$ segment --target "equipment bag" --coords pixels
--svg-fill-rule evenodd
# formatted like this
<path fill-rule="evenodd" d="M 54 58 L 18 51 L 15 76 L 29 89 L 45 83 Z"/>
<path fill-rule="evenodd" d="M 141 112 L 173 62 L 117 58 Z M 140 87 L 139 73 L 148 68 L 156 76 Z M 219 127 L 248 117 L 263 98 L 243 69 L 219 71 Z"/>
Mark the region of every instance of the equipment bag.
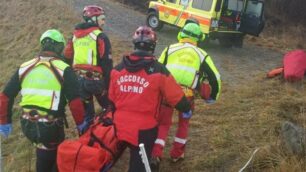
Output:
<path fill-rule="evenodd" d="M 298 81 L 303 79 L 306 71 L 306 55 L 305 51 L 301 50 L 296 50 L 286 53 L 283 60 L 284 68 L 284 78 L 288 81 L 295 82 L 293 81 Z"/>
<path fill-rule="evenodd" d="M 274 69 L 268 72 L 267 75 L 268 78 L 272 78 L 279 75 L 283 75 L 284 79 L 287 81 L 292 82 L 299 81 L 303 79 L 306 73 L 306 52 L 302 50 L 295 50 L 285 54 L 283 60 L 283 67 L 277 68 Z"/>
<path fill-rule="evenodd" d="M 104 172 L 108 171 L 121 154 L 121 144 L 115 135 L 115 128 L 113 124 L 105 125 L 105 122 L 101 122 L 101 119 L 96 119 L 95 123 L 77 140 L 66 140 L 58 146 L 57 161 L 58 168 L 60 172 Z"/>

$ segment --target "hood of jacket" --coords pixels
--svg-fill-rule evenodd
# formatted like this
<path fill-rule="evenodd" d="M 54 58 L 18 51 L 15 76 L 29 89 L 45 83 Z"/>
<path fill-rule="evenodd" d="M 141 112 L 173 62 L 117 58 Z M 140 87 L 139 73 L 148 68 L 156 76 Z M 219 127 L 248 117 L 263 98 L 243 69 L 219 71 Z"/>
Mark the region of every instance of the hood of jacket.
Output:
<path fill-rule="evenodd" d="M 123 63 L 127 71 L 132 72 L 136 72 L 145 68 L 149 66 L 156 60 L 155 56 L 154 56 L 150 53 L 143 51 L 136 51 L 128 55 L 123 57 Z"/>
<path fill-rule="evenodd" d="M 101 30 L 98 26 L 97 24 L 93 23 L 81 23 L 75 26 L 75 28 L 74 33 L 73 33 L 75 37 L 79 38 L 84 37 L 93 31 L 98 29 Z"/>

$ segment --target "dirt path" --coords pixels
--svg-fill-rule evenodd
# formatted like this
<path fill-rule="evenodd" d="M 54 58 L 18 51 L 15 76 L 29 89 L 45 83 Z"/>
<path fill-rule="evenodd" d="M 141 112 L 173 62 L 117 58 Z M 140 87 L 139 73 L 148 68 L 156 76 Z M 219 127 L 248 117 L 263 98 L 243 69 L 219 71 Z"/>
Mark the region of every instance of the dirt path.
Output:
<path fill-rule="evenodd" d="M 260 75 L 264 76 L 267 71 L 277 66 L 281 63 L 282 54 L 274 51 L 251 44 L 246 43 L 243 48 L 235 48 L 225 49 L 220 47 L 218 43 L 212 41 L 212 44 L 205 50 L 210 54 L 219 70 L 223 81 L 223 87 L 227 87 L 227 91 L 235 90 L 239 86 L 243 84 L 248 84 L 248 82 L 252 77 Z M 75 6 L 80 14 L 84 5 L 95 4 L 103 6 L 107 14 L 107 26 L 105 29 L 106 32 L 119 36 L 123 44 L 130 44 L 132 34 L 137 27 L 145 24 L 146 15 L 134 10 L 122 4 L 108 0 L 93 0 L 87 1 L 79 0 L 75 0 Z M 204 125 L 200 122 L 195 121 L 192 126 L 195 126 L 190 133 L 192 140 L 191 138 L 192 149 L 188 150 L 189 157 L 179 166 L 167 162 L 163 164 L 163 171 L 188 171 L 188 166 L 193 163 L 192 159 L 197 158 L 195 157 L 204 155 L 197 150 L 206 148 L 208 144 L 207 139 L 209 138 L 209 134 L 214 133 L 214 128 L 219 127 L 208 123 Z M 171 43 L 176 42 L 176 36 L 179 29 L 167 26 L 166 26 L 159 32 L 157 32 L 158 36 L 158 42 L 155 54 L 158 56 L 165 47 Z M 113 170 L 114 172 L 119 171 L 126 171 L 125 167 L 127 167 L 128 163 L 125 158 L 122 158 L 117 166 Z M 206 151 L 209 153 L 203 156 L 209 156 L 213 153 Z M 204 138 L 205 139 L 194 139 L 199 137 Z M 199 100 L 198 104 L 203 102 Z M 218 169 L 223 171 L 225 169 Z M 217 169 L 213 169 L 214 172 Z"/>
<path fill-rule="evenodd" d="M 211 55 L 220 71 L 223 81 L 230 83 L 239 83 L 245 81 L 249 77 L 261 72 L 265 72 L 279 64 L 282 56 L 281 53 L 249 44 L 245 44 L 243 48 L 234 48 L 226 49 L 222 48 L 215 42 L 205 50 Z M 131 36 L 135 29 L 140 25 L 144 25 L 146 17 L 145 15 L 126 6 L 119 3 L 108 0 L 102 0 L 98 1 L 96 0 L 86 1 L 76 0 L 76 8 L 80 10 L 87 4 L 91 4 L 95 3 L 102 6 L 105 10 L 107 14 L 107 23 L 106 32 L 111 32 L 121 37 L 124 42 L 129 42 L 131 40 Z M 155 54 L 158 56 L 161 52 L 168 44 L 176 42 L 176 36 L 179 29 L 167 26 L 166 26 L 158 33 L 158 42 Z"/>

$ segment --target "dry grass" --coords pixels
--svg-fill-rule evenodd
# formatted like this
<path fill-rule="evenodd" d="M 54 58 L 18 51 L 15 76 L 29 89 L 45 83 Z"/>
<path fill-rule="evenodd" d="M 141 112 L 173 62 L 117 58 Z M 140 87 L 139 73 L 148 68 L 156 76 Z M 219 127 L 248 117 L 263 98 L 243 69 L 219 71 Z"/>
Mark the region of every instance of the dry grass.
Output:
<path fill-rule="evenodd" d="M 305 81 L 295 84 L 285 83 L 279 78 L 269 80 L 265 79 L 265 73 L 260 73 L 253 77 L 244 85 L 232 85 L 228 83 L 223 83 L 223 91 L 218 103 L 209 106 L 204 104 L 199 98 L 196 102 L 197 108 L 192 120 L 191 119 L 190 139 L 187 146 L 186 160 L 178 164 L 170 164 L 168 156 L 169 145 L 167 146 L 162 166 L 162 172 L 185 171 L 238 171 L 246 162 L 255 148 L 261 148 L 246 171 L 305 171 L 306 158 L 297 157 L 286 152 L 280 141 L 280 124 L 286 120 L 292 121 L 302 126 L 306 127 L 305 113 L 306 101 Z M 57 28 L 65 33 L 67 39 L 71 33 L 74 25 L 81 19 L 68 6 L 62 5 L 73 2 L 66 0 L 42 1 L 29 0 L 25 1 L 9 0 L 1 3 L 0 26 L 1 37 L 0 42 L 1 72 L 0 87 L 2 88 L 10 76 L 17 68 L 19 64 L 33 57 L 39 49 L 39 35 L 48 28 Z M 5 171 L 33 171 L 35 159 L 34 150 L 21 133 L 18 120 L 19 108 L 15 104 L 14 129 L 13 134 L 3 142 L 2 148 L 4 156 Z M 109 35 L 113 46 L 113 56 L 116 65 L 118 63 L 122 54 L 131 50 L 131 42 L 124 42 L 115 35 Z M 112 171 L 125 171 L 127 166 L 127 160 L 125 155 Z M 273 48 L 276 44 L 281 50 L 287 46 L 280 46 L 275 40 L 278 38 L 261 38 Z M 67 131 L 69 138 L 76 138 L 74 126 L 70 118 L 70 127 Z M 255 43 L 258 39 L 249 38 Z M 168 144 L 173 140 L 169 137 Z M 175 132 L 172 128 L 171 135 Z M 263 44 L 260 40 L 258 45 Z"/>
<path fill-rule="evenodd" d="M 171 164 L 168 153 L 170 145 L 169 143 L 167 147 L 162 167 L 162 172 L 183 171 L 238 171 L 247 161 L 256 148 L 260 148 L 254 159 L 247 169 L 247 171 L 305 171 L 306 159 L 297 157 L 288 153 L 282 145 L 280 138 L 280 127 L 281 123 L 287 120 L 292 121 L 302 126 L 306 126 L 305 116 L 306 102 L 305 81 L 300 83 L 294 84 L 285 83 L 279 78 L 267 80 L 263 73 L 249 81 L 247 85 L 231 86 L 226 83 L 223 86 L 223 92 L 217 104 L 213 105 L 206 105 L 198 98 L 196 102 L 196 111 L 191 121 L 190 139 L 187 145 L 187 152 L 185 161 L 178 164 Z M 168 139 L 168 143 L 172 142 L 172 137 Z M 173 128 L 170 135 L 174 135 Z"/>
<path fill-rule="evenodd" d="M 39 51 L 39 37 L 45 30 L 53 28 L 58 29 L 62 32 L 67 39 L 71 36 L 75 24 L 81 21 L 79 14 L 76 14 L 73 8 L 73 0 L 55 0 L 51 1 L 43 0 L 40 1 L 32 0 L 25 1 L 11 0 L 7 1 L 1 2 L 0 10 L 2 11 L 0 15 L 0 30 L 1 34 L 0 43 L 0 54 L 1 60 L 0 67 L 1 71 L 0 86 L 1 90 L 8 81 L 9 77 L 15 72 L 20 64 L 34 57 Z M 2 149 L 3 153 L 5 171 L 13 172 L 26 171 L 34 171 L 35 154 L 35 150 L 25 138 L 20 129 L 19 119 L 18 114 L 19 106 L 16 104 L 14 107 L 14 127 L 13 134 L 7 139 L 3 141 Z M 114 47 L 121 47 L 114 50 L 113 57 L 119 57 L 125 51 L 130 48 L 128 44 L 126 46 L 120 42 L 115 35 L 110 35 Z M 70 128 L 66 131 L 69 138 L 76 138 L 76 132 L 74 128 L 74 124 L 71 121 Z M 119 60 L 115 60 L 117 64 Z M 18 97 L 16 101 L 17 103 L 19 98 Z"/>
<path fill-rule="evenodd" d="M 306 5 L 305 1 L 301 0 L 290 1 L 284 0 L 270 0 L 265 2 L 265 12 L 266 24 L 264 30 L 262 34 L 259 38 L 252 38 L 257 40 L 256 43 L 258 45 L 266 46 L 274 50 L 280 51 L 284 53 L 290 50 L 297 49 L 306 49 L 306 37 L 304 33 L 306 32 L 305 23 L 306 25 L 306 20 L 305 16 L 304 9 Z"/>
<path fill-rule="evenodd" d="M 39 52 L 39 38 L 42 32 L 48 29 L 53 28 L 58 29 L 67 35 L 72 31 L 72 26 L 77 20 L 73 11 L 70 9 L 71 5 L 66 6 L 60 5 L 64 3 L 60 0 L 48 1 L 44 0 L 40 1 L 31 0 L 25 1 L 11 0 L 1 2 L 0 27 L 1 37 L 0 42 L 1 72 L 0 87 L 2 88 L 9 78 L 17 69 L 21 63 L 34 57 Z M 18 119 L 19 109 L 16 104 L 14 107 L 14 128 L 12 136 L 11 136 L 3 142 L 2 148 L 4 159 L 4 169 L 11 172 L 18 171 L 29 171 L 29 167 L 31 166 L 33 172 L 35 158 L 34 149 L 21 133 L 19 121 Z M 64 2 L 67 4 L 72 3 L 67 0 Z M 18 97 L 16 101 L 17 103 L 19 98 Z"/>
<path fill-rule="evenodd" d="M 283 26 L 277 27 L 270 23 L 268 21 L 263 32 L 259 37 L 246 36 L 246 41 L 255 45 L 263 47 L 267 47 L 273 50 L 278 51 L 283 53 L 296 49 L 302 49 L 306 50 L 306 38 L 305 34 L 306 30 L 305 26 L 302 24 L 293 25 L 287 24 L 289 23 L 283 24 L 287 26 L 285 27 Z"/>
<path fill-rule="evenodd" d="M 16 69 L 22 62 L 33 57 L 39 51 L 39 36 L 46 30 L 52 28 L 58 29 L 66 35 L 72 31 L 73 23 L 77 22 L 76 16 L 71 8 L 70 1 L 66 0 L 65 2 L 68 6 L 63 6 L 61 0 L 47 1 L 38 1 L 32 0 L 24 1 L 13 0 L 9 1 L 5 1 L 1 2 L 0 11 L 1 9 L 0 20 L 0 30 L 1 34 L 0 45 L 0 56 L 2 61 L 0 68 L 7 70 L 2 70 L 2 76 L 0 82 L 1 87 L 6 79 L 10 76 L 12 71 Z"/>

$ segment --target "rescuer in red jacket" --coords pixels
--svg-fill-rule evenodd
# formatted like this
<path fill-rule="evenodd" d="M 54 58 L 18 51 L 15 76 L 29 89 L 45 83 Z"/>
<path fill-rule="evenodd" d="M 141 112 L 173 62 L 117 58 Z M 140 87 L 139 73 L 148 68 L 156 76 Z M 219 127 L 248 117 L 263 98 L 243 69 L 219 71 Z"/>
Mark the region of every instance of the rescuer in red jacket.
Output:
<path fill-rule="evenodd" d="M 158 124 L 157 119 L 162 98 L 166 100 L 170 106 L 174 107 L 180 111 L 190 115 L 190 105 L 185 96 L 181 88 L 174 79 L 167 69 L 161 64 L 154 59 L 156 59 L 153 55 L 157 40 L 155 32 L 150 28 L 146 26 L 140 26 L 133 35 L 134 51 L 130 55 L 124 56 L 122 62 L 113 69 L 111 73 L 109 92 L 109 98 L 114 104 L 115 110 L 113 118 L 117 131 L 117 136 L 121 141 L 125 141 L 131 150 L 130 155 L 129 172 L 144 172 L 145 168 L 143 163 L 139 154 L 139 144 L 144 143 L 147 155 L 149 160 L 151 159 L 151 154 L 155 139 L 156 139 L 158 130 L 157 127 Z"/>
<path fill-rule="evenodd" d="M 105 23 L 105 12 L 102 7 L 96 6 L 94 5 L 84 6 L 83 13 L 84 22 L 76 25 L 75 30 L 73 34 L 73 38 L 70 40 L 65 48 L 64 54 L 66 59 L 72 66 L 75 72 L 78 76 L 78 78 L 80 85 L 80 92 L 85 108 L 85 120 L 91 123 L 95 113 L 94 109 L 93 96 L 95 96 L 98 102 L 102 108 L 107 108 L 108 104 L 107 96 L 107 92 L 109 83 L 109 78 L 110 72 L 113 66 L 112 62 L 111 53 L 111 46 L 110 41 L 107 36 L 103 31 L 103 27 Z"/>

